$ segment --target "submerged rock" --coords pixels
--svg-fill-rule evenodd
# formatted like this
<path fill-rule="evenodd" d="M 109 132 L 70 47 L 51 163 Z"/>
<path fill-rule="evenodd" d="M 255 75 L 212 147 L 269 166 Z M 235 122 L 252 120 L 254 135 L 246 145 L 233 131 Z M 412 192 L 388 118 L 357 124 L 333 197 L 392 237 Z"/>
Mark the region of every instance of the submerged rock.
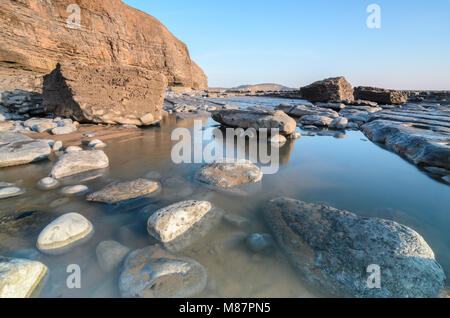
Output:
<path fill-rule="evenodd" d="M 59 182 L 55 179 L 48 177 L 41 179 L 38 183 L 38 187 L 45 190 L 49 190 L 57 188 L 59 186 Z"/>
<path fill-rule="evenodd" d="M 17 187 L 3 187 L 5 188 L 0 188 L 0 200 L 19 196 L 25 193 L 26 192 L 22 189 Z"/>
<path fill-rule="evenodd" d="M 77 213 L 70 213 L 62 215 L 48 225 L 48 226 L 43 229 L 38 238 L 36 246 L 43 253 L 51 255 L 57 255 L 66 253 L 71 249 L 88 241 L 92 236 L 94 232 L 94 228 L 90 221 L 83 216 Z"/>
<path fill-rule="evenodd" d="M 240 186 L 259 184 L 263 177 L 263 174 L 260 168 L 251 162 L 246 160 L 223 159 L 211 164 L 206 164 L 196 173 L 195 178 L 201 182 L 211 186 L 215 189 L 224 190 L 231 193 L 238 194 L 246 194 L 248 191 Z"/>
<path fill-rule="evenodd" d="M 196 261 L 187 257 L 174 255 L 156 246 L 151 246 L 146 248 L 134 251 L 126 259 L 119 281 L 119 286 L 122 297 L 131 298 L 187 298 L 192 297 L 203 291 L 206 286 L 207 280 L 206 271 L 203 266 Z"/>
<path fill-rule="evenodd" d="M 64 187 L 61 191 L 62 194 L 66 196 L 75 196 L 80 195 L 86 193 L 89 189 L 87 186 L 83 185 L 76 185 L 72 186 Z"/>
<path fill-rule="evenodd" d="M 39 262 L 23 259 L 8 258 L 0 256 L 0 298 L 26 298 L 39 296 L 40 291 L 45 283 L 49 269 L 43 264 Z"/>
<path fill-rule="evenodd" d="M 102 270 L 106 272 L 110 272 L 119 266 L 130 251 L 130 249 L 116 241 L 103 241 L 98 244 L 96 250 L 96 254 L 99 265 Z"/>
<path fill-rule="evenodd" d="M 257 233 L 249 236 L 246 241 L 247 245 L 252 252 L 258 253 L 267 252 L 273 249 L 274 247 L 274 241 L 271 235 L 266 233 L 262 234 Z"/>
<path fill-rule="evenodd" d="M 51 173 L 51 177 L 58 179 L 69 176 L 81 173 L 88 171 L 106 168 L 109 166 L 109 159 L 103 151 L 99 150 L 94 150 L 90 151 L 80 151 L 72 152 L 62 155 L 52 169 Z"/>
<path fill-rule="evenodd" d="M 281 111 L 266 111 L 236 110 L 231 110 L 225 109 L 223 110 L 219 110 L 212 113 L 212 118 L 216 121 L 226 126 L 245 129 L 252 128 L 258 131 L 262 129 L 273 129 L 279 129 L 279 133 L 288 135 L 293 133 L 296 128 L 296 121 Z"/>
<path fill-rule="evenodd" d="M 159 210 L 149 217 L 147 227 L 149 234 L 162 243 L 169 243 L 175 240 L 187 232 L 207 214 L 213 210 L 214 208 L 210 202 L 204 201 L 183 201 Z"/>
<path fill-rule="evenodd" d="M 364 297 L 436 297 L 444 284 L 445 276 L 441 266 L 436 262 L 434 253 L 422 237 L 412 229 L 392 221 L 375 218 L 362 217 L 321 204 L 310 204 L 292 199 L 281 198 L 270 201 L 264 216 L 278 244 L 296 269 L 304 279 L 333 296 Z M 369 288 L 367 283 L 370 273 L 366 272 L 370 265 L 378 265 L 381 270 L 381 288 Z"/>
<path fill-rule="evenodd" d="M 135 199 L 157 193 L 161 188 L 159 183 L 150 180 L 144 179 L 138 179 L 131 181 L 111 184 L 99 191 L 91 194 L 87 198 L 87 200 L 90 201 L 106 203 L 110 204 L 119 202 L 131 199 Z"/>

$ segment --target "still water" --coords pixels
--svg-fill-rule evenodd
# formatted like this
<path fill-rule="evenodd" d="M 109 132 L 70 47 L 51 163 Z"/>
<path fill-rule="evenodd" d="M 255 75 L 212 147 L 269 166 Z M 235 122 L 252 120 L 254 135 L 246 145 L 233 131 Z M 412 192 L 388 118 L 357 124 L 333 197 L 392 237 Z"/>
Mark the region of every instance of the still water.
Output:
<path fill-rule="evenodd" d="M 206 268 L 208 275 L 208 287 L 199 297 L 320 297 L 326 295 L 326 291 L 315 290 L 304 284 L 278 249 L 269 254 L 257 255 L 248 250 L 244 241 L 249 234 L 268 232 L 261 213 L 267 201 L 276 197 L 285 196 L 309 202 L 320 202 L 361 215 L 391 219 L 417 230 L 431 246 L 447 275 L 450 271 L 450 213 L 450 187 L 434 180 L 400 157 L 368 141 L 361 132 L 350 131 L 345 134 L 304 135 L 301 139 L 288 142 L 280 151 L 281 168 L 277 174 L 264 176 L 260 192 L 243 199 L 212 191 L 193 180 L 193 175 L 202 164 L 174 164 L 171 159 L 172 146 L 171 133 L 174 128 L 181 127 L 192 129 L 194 121 L 169 116 L 165 118 L 160 127 L 142 130 L 140 138 L 110 140 L 105 151 L 110 160 L 110 167 L 87 180 L 76 178 L 66 180 L 64 185 L 85 184 L 93 192 L 116 180 L 130 180 L 158 172 L 164 189 L 158 197 L 134 201 L 124 205 L 112 206 L 87 202 L 84 197 L 64 198 L 58 190 L 44 191 L 38 189 L 36 183 L 50 172 L 53 162 L 49 161 L 31 165 L 1 169 L 0 182 L 13 182 L 28 191 L 21 197 L 0 201 L 0 216 L 15 216 L 16 220 L 0 224 L 0 254 L 39 260 L 49 266 L 51 275 L 40 297 L 120 297 L 117 283 L 120 271 L 106 274 L 98 266 L 95 254 L 96 245 L 103 240 L 116 240 L 132 249 L 141 248 L 156 243 L 146 232 L 146 216 L 141 212 L 144 207 L 156 210 L 179 201 L 197 199 L 210 201 L 228 213 L 244 217 L 250 221 L 248 226 L 241 228 L 224 220 L 205 236 L 179 253 L 197 260 Z M 55 218 L 69 212 L 79 212 L 91 221 L 95 228 L 95 235 L 89 242 L 62 256 L 44 256 L 34 249 L 37 237 L 42 229 Z M 66 267 L 71 264 L 79 264 L 82 272 L 82 289 L 68 289 Z M 226 103 L 249 106 L 260 104 L 271 106 L 285 101 L 278 99 L 237 99 L 228 99 Z M 216 123 L 210 119 L 203 119 L 206 140 L 209 136 Z"/>

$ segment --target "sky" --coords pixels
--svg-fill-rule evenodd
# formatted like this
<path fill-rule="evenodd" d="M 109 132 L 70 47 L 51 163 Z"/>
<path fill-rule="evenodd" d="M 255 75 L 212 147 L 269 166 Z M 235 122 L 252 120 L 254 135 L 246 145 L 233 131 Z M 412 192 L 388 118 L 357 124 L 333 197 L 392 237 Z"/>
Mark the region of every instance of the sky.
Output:
<path fill-rule="evenodd" d="M 354 86 L 365 85 L 396 89 L 421 89 L 450 90 L 450 0 L 297 0 L 228 0 L 224 1 L 210 0 L 125 0 L 124 2 L 157 18 L 178 38 L 188 46 L 191 57 L 205 72 L 208 77 L 210 87 L 232 87 L 245 84 L 276 83 L 297 88 L 327 77 L 344 76 Z M 377 4 L 380 9 L 381 28 L 368 28 L 367 20 L 373 12 L 366 12 L 370 4 Z"/>

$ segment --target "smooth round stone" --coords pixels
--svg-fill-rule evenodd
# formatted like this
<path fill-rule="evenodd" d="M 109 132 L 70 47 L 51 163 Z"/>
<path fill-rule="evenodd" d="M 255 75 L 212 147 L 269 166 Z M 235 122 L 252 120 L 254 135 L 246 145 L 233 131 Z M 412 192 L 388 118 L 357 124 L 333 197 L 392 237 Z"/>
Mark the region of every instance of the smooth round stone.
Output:
<path fill-rule="evenodd" d="M 87 192 L 89 189 L 87 186 L 83 185 L 74 185 L 76 186 L 72 186 L 64 187 L 61 191 L 61 193 L 64 195 L 70 196 L 81 195 Z"/>
<path fill-rule="evenodd" d="M 47 177 L 42 179 L 38 182 L 38 186 L 39 188 L 47 190 L 54 189 L 59 186 L 59 182 L 56 180 L 50 177 Z"/>
<path fill-rule="evenodd" d="M 248 237 L 246 241 L 247 245 L 249 249 L 256 253 L 264 252 L 270 250 L 274 245 L 274 241 L 271 235 L 269 234 L 260 234 L 256 233 L 258 234 L 253 234 Z"/>
<path fill-rule="evenodd" d="M 70 146 L 66 148 L 65 151 L 67 153 L 77 152 L 82 151 L 82 148 L 77 146 Z"/>
<path fill-rule="evenodd" d="M 104 241 L 99 243 L 96 249 L 96 254 L 99 265 L 102 270 L 106 272 L 110 272 L 119 266 L 123 260 L 130 251 L 129 248 L 115 241 Z"/>
<path fill-rule="evenodd" d="M 90 141 L 88 145 L 91 148 L 99 149 L 107 147 L 107 146 L 103 141 L 96 139 L 91 141 Z"/>
<path fill-rule="evenodd" d="M 25 193 L 25 190 L 22 189 L 17 187 L 6 187 L 4 188 L 0 188 L 0 199 L 5 199 L 19 196 Z"/>
<path fill-rule="evenodd" d="M 24 259 L 12 258 L 8 258 L 0 256 L 0 298 L 23 298 L 36 297 L 39 295 L 40 291 L 45 283 L 48 271 L 48 268 L 43 264 L 39 262 Z"/>
<path fill-rule="evenodd" d="M 92 223 L 83 216 L 77 213 L 69 213 L 64 215 L 63 215 L 55 220 L 42 230 L 38 238 L 36 246 L 43 253 L 51 255 L 59 255 L 67 252 L 74 247 L 87 242 L 92 237 L 94 230 Z"/>
<path fill-rule="evenodd" d="M 152 246 L 131 252 L 125 262 L 119 281 L 119 287 L 122 297 L 129 298 L 187 298 L 192 297 L 203 291 L 207 283 L 207 277 L 205 268 L 195 260 L 187 257 L 175 255 L 157 246 Z"/>

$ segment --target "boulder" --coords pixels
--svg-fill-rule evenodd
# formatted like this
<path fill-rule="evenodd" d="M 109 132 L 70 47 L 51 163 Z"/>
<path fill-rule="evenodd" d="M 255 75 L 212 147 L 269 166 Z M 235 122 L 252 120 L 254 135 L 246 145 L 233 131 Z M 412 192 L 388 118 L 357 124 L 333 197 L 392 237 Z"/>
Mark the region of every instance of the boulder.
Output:
<path fill-rule="evenodd" d="M 122 297 L 129 298 L 187 298 L 192 297 L 203 291 L 206 286 L 207 280 L 206 271 L 204 267 L 196 261 L 187 257 L 175 255 L 156 246 L 152 246 L 131 252 L 125 262 L 122 273 L 119 280 L 119 286 Z"/>
<path fill-rule="evenodd" d="M 90 194 L 87 198 L 88 201 L 100 202 L 110 204 L 121 202 L 127 200 L 134 199 L 146 196 L 157 193 L 161 188 L 160 183 L 145 179 L 138 179 L 131 181 L 117 183 L 113 183 L 94 193 Z"/>
<path fill-rule="evenodd" d="M 265 211 L 265 218 L 278 244 L 304 280 L 320 288 L 331 296 L 346 297 L 412 297 L 436 297 L 444 285 L 445 276 L 442 268 L 435 259 L 434 253 L 422 237 L 412 229 L 392 221 L 375 218 L 362 217 L 321 204 L 310 204 L 292 199 L 280 198 L 270 201 Z M 381 271 L 381 288 L 371 288 L 367 283 L 370 276 L 368 269 L 372 265 L 378 265 Z"/>
<path fill-rule="evenodd" d="M 24 259 L 8 258 L 0 256 L 0 298 L 21 298 L 38 297 L 48 275 L 48 268 L 43 264 L 39 262 Z"/>
<path fill-rule="evenodd" d="M 346 129 L 348 122 L 347 118 L 343 117 L 340 117 L 335 119 L 330 123 L 329 128 L 338 130 L 342 130 Z"/>
<path fill-rule="evenodd" d="M 51 255 L 58 255 L 66 253 L 75 247 L 87 242 L 92 236 L 94 232 L 94 228 L 90 221 L 83 216 L 77 213 L 68 213 L 59 217 L 42 230 L 37 240 L 36 247 L 43 253 Z"/>
<path fill-rule="evenodd" d="M 385 89 L 370 87 L 364 87 L 360 86 L 355 88 L 354 93 L 355 99 L 359 99 L 374 102 L 379 104 L 396 105 L 402 104 L 406 103 L 408 98 L 408 94 L 406 91 L 402 91 Z"/>
<path fill-rule="evenodd" d="M 18 133 L 4 132 L 0 134 L 0 168 L 5 167 L 28 164 L 34 162 L 47 159 L 51 152 L 51 148 L 46 140 L 34 140 Z"/>
<path fill-rule="evenodd" d="M 70 0 L 49 1 L 21 0 L 20 2 L 12 1 L 2 2 L 2 12 L 0 16 L 0 24 L 2 28 L 0 35 L 0 65 L 11 65 L 19 74 L 22 69 L 45 74 L 53 70 L 58 62 L 73 61 L 77 63 L 86 63 L 95 67 L 111 65 L 135 66 L 154 71 L 166 77 L 171 86 L 183 86 L 201 89 L 207 89 L 207 78 L 201 69 L 191 60 L 187 46 L 168 31 L 168 29 L 155 18 L 118 0 L 81 0 L 74 2 Z M 69 5 L 75 3 L 81 8 L 81 26 L 66 23 L 73 11 L 68 12 Z M 118 84 L 111 82 L 112 87 Z M 23 84 L 19 83 L 18 89 Z"/>
<path fill-rule="evenodd" d="M 353 100 L 353 89 L 350 83 L 348 83 L 344 77 L 338 77 L 334 78 L 330 78 L 316 82 L 307 86 L 300 88 L 300 92 L 303 98 L 309 101 L 314 102 L 329 102 L 345 100 Z"/>
<path fill-rule="evenodd" d="M 130 251 L 130 249 L 123 245 L 115 241 L 103 241 L 98 244 L 96 250 L 96 254 L 99 265 L 102 270 L 106 272 L 111 272 L 120 265 L 126 256 Z"/>
<path fill-rule="evenodd" d="M 241 187 L 243 186 L 255 184 L 259 184 L 263 178 L 263 174 L 260 168 L 251 162 L 246 160 L 223 159 L 210 164 L 206 164 L 200 169 L 199 169 L 195 175 L 195 179 L 210 186 L 214 189 L 222 190 L 234 194 L 245 194 L 247 189 Z"/>
<path fill-rule="evenodd" d="M 305 126 L 312 125 L 320 127 L 326 127 L 330 125 L 333 121 L 333 118 L 328 117 L 324 116 L 316 115 L 307 115 L 309 116 L 305 116 L 301 117 L 300 121 L 302 125 L 307 125 Z"/>
<path fill-rule="evenodd" d="M 68 63 L 63 65 L 58 64 L 55 70 L 44 78 L 43 104 L 47 112 L 58 116 L 69 117 L 73 118 L 80 122 L 115 124 L 131 124 L 140 126 L 152 124 L 161 120 L 161 113 L 167 81 L 164 76 L 156 72 L 132 66 L 103 66 L 95 67 L 78 63 Z M 149 122 L 149 115 L 153 117 L 153 122 Z"/>
<path fill-rule="evenodd" d="M 230 127 L 247 129 L 252 128 L 258 131 L 262 129 L 273 129 L 279 129 L 279 133 L 287 135 L 292 134 L 296 128 L 296 121 L 281 111 L 259 111 L 225 109 L 212 112 L 212 118 L 219 123 Z"/>
<path fill-rule="evenodd" d="M 54 165 L 50 174 L 51 177 L 57 179 L 89 171 L 106 168 L 109 166 L 109 159 L 103 151 L 99 150 L 93 150 L 89 151 L 82 151 L 70 152 L 65 154 L 59 158 L 55 165 Z"/>
<path fill-rule="evenodd" d="M 212 211 L 214 208 L 210 202 L 204 201 L 183 201 L 159 210 L 155 212 L 148 218 L 147 229 L 150 235 L 162 243 L 169 243 L 176 239 L 188 231 L 208 213 Z"/>

